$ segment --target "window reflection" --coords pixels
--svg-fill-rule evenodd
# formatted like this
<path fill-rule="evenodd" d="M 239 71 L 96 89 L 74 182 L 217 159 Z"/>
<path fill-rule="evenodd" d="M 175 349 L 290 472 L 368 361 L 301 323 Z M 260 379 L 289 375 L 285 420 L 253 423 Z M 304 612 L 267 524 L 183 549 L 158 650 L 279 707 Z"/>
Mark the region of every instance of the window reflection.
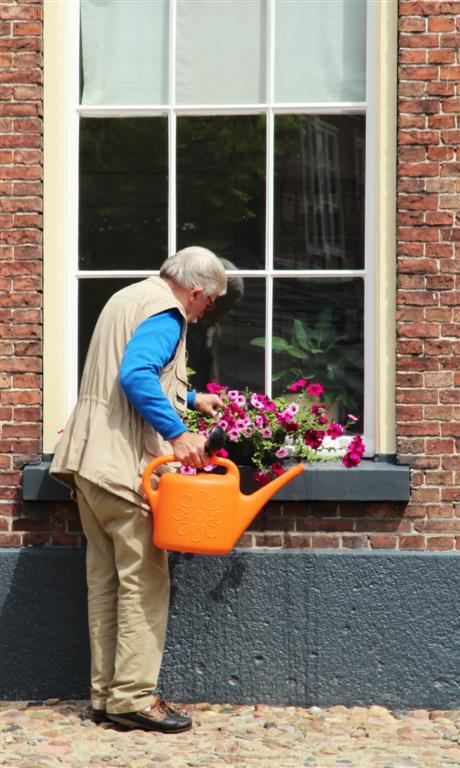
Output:
<path fill-rule="evenodd" d="M 362 430 L 364 376 L 363 371 L 364 335 L 364 287 L 362 278 L 336 279 L 281 279 L 275 282 L 274 291 L 273 348 L 273 386 L 275 394 L 281 394 L 292 381 L 302 378 L 324 385 L 329 402 L 335 403 L 340 419 L 352 412 L 361 419 L 359 425 Z"/>
<path fill-rule="evenodd" d="M 229 259 L 239 268 L 263 268 L 265 261 L 265 181 L 266 159 L 265 116 L 239 116 L 187 117 L 177 119 L 177 243 L 179 249 L 194 242 L 209 248 L 219 255 Z"/>
<path fill-rule="evenodd" d="M 82 119 L 80 133 L 79 266 L 83 269 L 158 269 L 167 256 L 168 187 L 167 182 L 167 165 L 168 155 L 167 120 L 163 118 L 118 118 L 114 119 Z"/>
<path fill-rule="evenodd" d="M 355 269 L 364 267 L 364 212 L 365 122 L 364 116 L 333 116 L 284 115 L 276 117 L 275 130 L 275 213 L 274 222 L 275 268 L 330 269 Z"/>
<path fill-rule="evenodd" d="M 265 283 L 264 279 L 228 277 L 227 295 L 217 299 L 214 310 L 205 314 L 202 320 L 188 326 L 187 348 L 189 353 L 188 364 L 196 372 L 191 379 L 192 384 L 198 391 L 203 391 L 209 381 L 216 381 L 229 387 L 243 390 L 247 387 L 260 392 L 264 390 L 264 349 L 254 349 L 250 344 L 251 338 L 265 334 Z"/>
<path fill-rule="evenodd" d="M 78 312 L 79 316 L 78 337 L 78 380 L 80 382 L 88 349 L 93 331 L 100 313 L 104 306 L 112 295 L 126 286 L 138 281 L 138 278 L 124 279 L 107 278 L 109 279 L 84 279 L 79 281 Z"/>

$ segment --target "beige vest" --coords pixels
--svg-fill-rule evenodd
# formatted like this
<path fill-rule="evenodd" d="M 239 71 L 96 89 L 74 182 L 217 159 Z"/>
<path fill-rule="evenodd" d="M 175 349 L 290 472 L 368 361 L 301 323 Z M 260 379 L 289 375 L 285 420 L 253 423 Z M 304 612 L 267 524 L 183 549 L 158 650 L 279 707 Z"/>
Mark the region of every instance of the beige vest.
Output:
<path fill-rule="evenodd" d="M 123 289 L 112 296 L 102 311 L 93 334 L 86 361 L 78 400 L 56 449 L 50 472 L 54 478 L 73 488 L 73 474 L 76 473 L 99 486 L 142 507 L 148 508 L 141 490 L 141 475 L 147 464 L 155 456 L 171 453 L 171 447 L 137 412 L 129 403 L 119 384 L 120 364 L 127 344 L 139 324 L 149 317 L 172 308 L 178 309 L 184 318 L 183 331 L 174 357 L 160 373 L 160 382 L 164 392 L 180 416 L 184 414 L 186 407 L 187 385 L 185 340 L 186 318 L 183 308 L 165 281 L 157 277 L 151 277 Z"/>

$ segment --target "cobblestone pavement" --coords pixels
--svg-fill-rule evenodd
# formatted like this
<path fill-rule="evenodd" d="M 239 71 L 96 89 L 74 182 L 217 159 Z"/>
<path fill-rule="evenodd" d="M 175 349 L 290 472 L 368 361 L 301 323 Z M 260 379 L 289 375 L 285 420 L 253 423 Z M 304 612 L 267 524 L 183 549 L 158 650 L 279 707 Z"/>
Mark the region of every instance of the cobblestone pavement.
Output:
<path fill-rule="evenodd" d="M 346 708 L 342 706 L 306 709 L 291 707 L 280 708 L 262 705 L 246 706 L 201 703 L 181 708 L 192 715 L 194 723 L 193 731 L 171 736 L 134 730 L 128 731 L 111 724 L 94 725 L 88 714 L 88 702 L 48 700 L 44 702 L 8 702 L 0 705 L 1 736 L 0 749 L 0 766 L 11 768 L 60 768 L 65 765 L 75 768 L 150 768 L 157 766 L 223 768 L 330 768 L 460 768 L 460 711 L 391 711 L 379 706 Z"/>

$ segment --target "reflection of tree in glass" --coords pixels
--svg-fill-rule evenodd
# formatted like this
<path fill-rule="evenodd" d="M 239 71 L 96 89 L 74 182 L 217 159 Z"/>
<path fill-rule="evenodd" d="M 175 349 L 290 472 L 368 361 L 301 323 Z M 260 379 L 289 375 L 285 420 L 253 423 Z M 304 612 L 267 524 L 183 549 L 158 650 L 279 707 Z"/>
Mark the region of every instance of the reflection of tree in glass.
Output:
<path fill-rule="evenodd" d="M 80 141 L 80 180 L 79 237 L 80 267 L 85 268 L 130 268 L 151 269 L 158 268 L 167 255 L 167 212 L 168 198 L 167 175 L 167 122 L 165 118 L 129 118 L 91 119 L 85 118 L 81 120 Z"/>
<path fill-rule="evenodd" d="M 241 116 L 195 117 L 179 118 L 177 128 L 177 149 L 178 247 L 184 247 L 189 241 L 192 232 L 194 240 L 231 259 L 240 267 L 260 267 L 264 264 L 265 236 L 265 176 L 266 160 L 265 116 Z"/>
<path fill-rule="evenodd" d="M 359 411 L 362 400 L 363 388 L 363 343 L 350 343 L 346 336 L 337 331 L 333 322 L 330 307 L 325 307 L 320 313 L 316 323 L 310 326 L 298 319 L 293 320 L 290 339 L 273 335 L 272 344 L 273 352 L 283 356 L 283 362 L 291 365 L 273 374 L 272 381 L 283 381 L 284 386 L 300 378 L 324 385 L 325 391 L 324 400 L 330 405 L 335 402 L 344 410 Z M 265 337 L 256 337 L 251 340 L 252 346 L 265 347 Z"/>

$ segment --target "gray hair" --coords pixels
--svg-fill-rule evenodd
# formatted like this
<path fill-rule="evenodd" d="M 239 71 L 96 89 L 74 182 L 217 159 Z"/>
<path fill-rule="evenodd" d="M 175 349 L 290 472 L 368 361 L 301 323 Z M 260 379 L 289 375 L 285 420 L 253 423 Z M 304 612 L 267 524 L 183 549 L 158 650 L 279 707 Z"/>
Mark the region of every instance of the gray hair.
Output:
<path fill-rule="evenodd" d="M 206 297 L 212 294 L 225 295 L 227 281 L 224 267 L 221 261 L 211 250 L 198 246 L 191 246 L 181 250 L 164 261 L 160 269 L 160 277 L 168 279 L 180 287 L 190 289 L 196 286 L 202 287 Z"/>

